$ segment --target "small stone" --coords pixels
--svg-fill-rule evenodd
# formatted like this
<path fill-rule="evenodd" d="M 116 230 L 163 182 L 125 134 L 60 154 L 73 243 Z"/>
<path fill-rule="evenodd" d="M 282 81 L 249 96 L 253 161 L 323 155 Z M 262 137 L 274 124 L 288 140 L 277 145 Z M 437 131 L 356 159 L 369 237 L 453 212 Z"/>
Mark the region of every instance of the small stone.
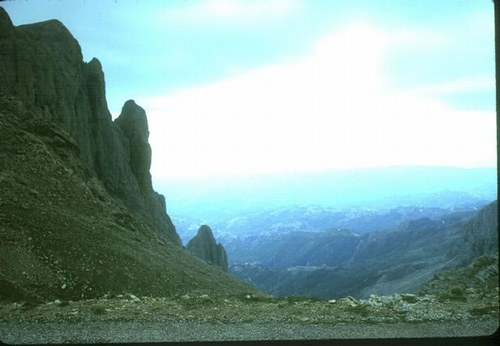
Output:
<path fill-rule="evenodd" d="M 348 303 L 351 307 L 355 307 L 359 305 L 359 304 L 358 300 L 351 296 L 349 296 L 346 298 Z"/>
<path fill-rule="evenodd" d="M 58 299 L 57 298 L 54 302 L 55 305 L 61 305 L 62 303 L 63 302 Z"/>
<path fill-rule="evenodd" d="M 67 287 L 66 284 L 67 283 L 62 283 L 64 284 L 60 287 L 63 289 L 65 289 Z"/>
<path fill-rule="evenodd" d="M 327 301 L 329 302 L 327 303 L 334 304 L 336 303 L 336 300 L 334 299 L 332 299 Z"/>
<path fill-rule="evenodd" d="M 357 307 L 359 304 L 357 300 L 353 297 L 352 296 L 348 296 L 348 297 L 343 298 L 339 300 L 339 303 L 343 305 L 345 305 L 351 307 Z"/>
<path fill-rule="evenodd" d="M 129 294 L 128 296 L 128 300 L 129 299 L 134 302 L 138 302 L 142 300 L 138 297 L 132 294 Z"/>
<path fill-rule="evenodd" d="M 14 301 L 13 306 L 15 309 L 21 308 L 24 304 L 25 303 L 21 303 L 15 302 Z"/>

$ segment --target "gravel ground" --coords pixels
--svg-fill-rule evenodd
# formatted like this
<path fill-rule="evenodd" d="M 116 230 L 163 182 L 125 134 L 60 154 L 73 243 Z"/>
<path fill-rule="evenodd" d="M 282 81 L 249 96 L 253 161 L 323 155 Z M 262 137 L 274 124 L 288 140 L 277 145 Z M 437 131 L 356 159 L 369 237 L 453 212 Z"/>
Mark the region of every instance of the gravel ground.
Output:
<path fill-rule="evenodd" d="M 272 340 L 317 339 L 378 338 L 410 338 L 433 337 L 476 336 L 490 335 L 495 332 L 498 327 L 498 319 L 486 319 L 456 322 L 426 323 L 363 324 L 355 323 L 330 325 L 326 324 L 308 325 L 297 323 L 259 323 L 255 322 L 236 324 L 206 323 L 193 321 L 175 322 L 119 322 L 113 321 L 103 322 L 57 323 L 16 323 L 4 322 L 0 323 L 0 337 L 2 342 L 12 344 L 77 343 L 116 343 L 151 342 L 208 341 L 241 340 Z"/>
<path fill-rule="evenodd" d="M 132 294 L 127 294 L 80 301 L 57 301 L 36 305 L 15 302 L 0 304 L 0 340 L 8 344 L 113 343 L 213 341 L 334 339 L 415 338 L 467 336 L 486 336 L 495 333 L 499 325 L 498 293 L 497 288 L 483 292 L 468 290 L 461 297 L 428 295 L 398 294 L 390 296 L 372 295 L 368 300 L 358 300 L 352 297 L 326 301 L 302 297 L 233 296 L 185 295 L 178 297 L 138 297 Z"/>

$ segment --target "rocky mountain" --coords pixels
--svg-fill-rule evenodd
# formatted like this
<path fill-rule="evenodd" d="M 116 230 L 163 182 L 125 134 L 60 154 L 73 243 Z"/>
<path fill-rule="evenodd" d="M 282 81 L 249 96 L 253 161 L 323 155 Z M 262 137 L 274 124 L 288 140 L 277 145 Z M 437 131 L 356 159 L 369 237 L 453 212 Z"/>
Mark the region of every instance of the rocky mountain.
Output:
<path fill-rule="evenodd" d="M 14 96 L 32 114 L 54 123 L 71 137 L 89 174 L 99 179 L 109 193 L 123 201 L 129 210 L 136 214 L 146 215 L 157 232 L 166 234 L 169 240 L 175 244 L 180 245 L 180 240 L 170 219 L 165 212 L 165 202 L 162 196 L 153 191 L 149 171 L 151 160 L 151 150 L 147 141 L 149 133 L 144 111 L 132 101 L 126 103 L 118 120 L 113 123 L 105 98 L 105 80 L 100 62 L 94 58 L 89 63 L 84 62 L 79 44 L 63 24 L 56 20 L 14 27 L 5 10 L 0 8 L 0 18 L 2 33 L 0 44 L 0 74 L 1 78 L 0 94 Z"/>
<path fill-rule="evenodd" d="M 186 247 L 189 252 L 206 262 L 219 268 L 227 272 L 228 268 L 228 263 L 227 254 L 222 244 L 217 243 L 209 226 L 203 224 L 199 229 L 195 237 L 189 241 Z"/>
<path fill-rule="evenodd" d="M 255 253 L 263 254 L 260 259 L 243 263 L 233 263 L 230 267 L 231 272 L 262 290 L 275 295 L 303 295 L 327 298 L 337 298 L 349 295 L 366 299 L 371 293 L 384 294 L 392 294 L 396 292 L 415 292 L 439 271 L 466 265 L 479 256 L 492 255 L 498 251 L 497 225 L 496 221 L 498 217 L 497 202 L 493 202 L 477 212 L 456 212 L 443 215 L 438 218 L 421 218 L 404 222 L 394 229 L 360 235 L 348 230 L 324 232 L 295 232 L 273 237 L 271 242 L 263 243 L 255 240 L 248 243 L 246 247 Z"/>
<path fill-rule="evenodd" d="M 106 103 L 104 75 L 98 59 L 83 63 L 79 44 L 61 23 L 55 20 L 14 27 L 5 10 L 0 7 L 0 299 L 41 301 L 58 298 L 75 300 L 129 292 L 142 295 L 161 296 L 199 292 L 235 293 L 256 292 L 253 288 L 195 258 L 182 248 L 180 240 L 167 213 L 164 198 L 153 190 L 149 170 L 152 158 L 148 138 L 148 125 L 144 110 L 132 101 L 126 102 L 119 117 L 113 122 Z"/>
<path fill-rule="evenodd" d="M 281 227 L 257 234 L 237 236 L 218 236 L 224 244 L 233 263 L 256 263 L 275 268 L 285 268 L 298 265 L 333 266 L 346 261 L 351 261 L 355 258 L 371 251 L 382 256 L 383 252 L 375 252 L 375 248 L 379 247 L 383 250 L 387 250 L 390 243 L 397 247 L 396 238 L 402 243 L 406 242 L 405 238 L 408 233 L 424 233 L 428 236 L 433 236 L 433 232 L 459 224 L 472 217 L 478 211 L 474 209 L 457 211 L 435 208 L 401 207 L 388 210 L 369 211 L 363 210 L 354 210 L 331 212 L 323 209 L 319 212 L 311 215 L 322 215 L 317 219 L 318 225 L 320 220 L 329 227 L 325 229 L 302 227 L 306 225 L 311 214 L 304 207 L 303 212 L 290 212 L 295 209 L 290 209 L 285 213 L 287 222 L 275 223 Z M 386 239 L 387 245 L 380 246 L 381 239 Z M 277 218 L 268 216 L 268 220 L 279 222 Z M 368 233 L 367 226 L 371 223 L 370 228 Z M 353 227 L 341 227 L 348 224 Z M 297 229 L 291 226 L 297 224 Z M 284 224 L 290 226 L 285 229 Z M 359 232 L 357 227 L 362 228 Z"/>
<path fill-rule="evenodd" d="M 450 250 L 449 257 L 454 257 L 460 259 L 463 265 L 468 265 L 476 258 L 480 256 L 492 256 L 498 253 L 498 201 L 494 201 L 479 211 L 479 213 L 464 226 L 460 240 L 457 245 Z"/>

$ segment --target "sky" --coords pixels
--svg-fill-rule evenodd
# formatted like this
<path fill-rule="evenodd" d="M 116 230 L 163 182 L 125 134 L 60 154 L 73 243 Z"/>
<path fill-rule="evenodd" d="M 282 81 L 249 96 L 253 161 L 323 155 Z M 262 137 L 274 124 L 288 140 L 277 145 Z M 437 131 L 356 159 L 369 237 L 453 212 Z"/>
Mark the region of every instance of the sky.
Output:
<path fill-rule="evenodd" d="M 119 116 L 124 101 L 132 98 L 147 111 L 153 157 L 151 172 L 156 181 L 210 177 L 228 177 L 291 172 L 314 172 L 335 169 L 402 166 L 496 167 L 496 139 L 493 1 L 484 0 L 354 1 L 310 0 L 238 0 L 102 1 L 80 0 L 66 1 L 20 0 L 1 3 L 16 26 L 55 18 L 64 23 L 80 43 L 85 62 L 97 57 L 101 61 L 105 74 L 108 105 L 113 117 Z"/>

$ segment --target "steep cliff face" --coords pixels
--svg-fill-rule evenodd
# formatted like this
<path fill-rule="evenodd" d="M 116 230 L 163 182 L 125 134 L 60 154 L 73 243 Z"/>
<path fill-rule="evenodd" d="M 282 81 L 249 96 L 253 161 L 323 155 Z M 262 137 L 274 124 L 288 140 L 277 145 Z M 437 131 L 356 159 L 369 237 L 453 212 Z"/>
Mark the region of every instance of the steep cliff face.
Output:
<path fill-rule="evenodd" d="M 218 267 L 224 271 L 228 271 L 228 261 L 226 252 L 222 244 L 217 243 L 209 226 L 203 224 L 199 229 L 196 236 L 188 242 L 187 247 L 186 245 L 187 250 L 197 257 L 205 261 L 214 266 Z"/>
<path fill-rule="evenodd" d="M 166 234 L 169 240 L 178 245 L 182 244 L 166 212 L 164 199 L 153 191 L 149 174 L 149 168 L 151 161 L 151 150 L 147 142 L 148 132 L 144 111 L 132 101 L 126 102 L 119 122 L 113 123 L 105 98 L 105 85 L 104 76 L 100 62 L 96 58 L 87 63 L 83 62 L 80 46 L 63 24 L 55 20 L 14 27 L 5 10 L 0 8 L 0 82 L 0 94 L 15 96 L 29 110 L 57 124 L 68 133 L 78 144 L 80 157 L 91 174 L 101 180 L 109 192 L 122 200 L 131 211 L 146 218 L 158 232 Z"/>
<path fill-rule="evenodd" d="M 491 256 L 495 255 L 498 251 L 498 201 L 494 201 L 479 212 L 464 228 L 464 243 L 470 243 L 470 258 L 473 259 L 477 257 L 486 255 Z"/>
<path fill-rule="evenodd" d="M 127 101 L 120 116 L 114 124 L 106 106 L 103 74 L 98 60 L 83 64 L 77 43 L 59 22 L 54 21 L 18 27 L 13 26 L 4 10 L 0 6 L 0 300 L 41 301 L 60 299 L 74 300 L 99 297 L 107 293 L 129 293 L 152 296 L 176 295 L 196 292 L 236 294 L 256 291 L 249 286 L 195 258 L 179 246 L 180 241 L 166 212 L 164 198 L 153 191 L 149 169 L 151 161 L 151 149 L 148 143 L 148 126 L 144 110 L 131 101 Z"/>
<path fill-rule="evenodd" d="M 448 252 L 448 256 L 459 262 L 463 265 L 467 265 L 471 263 L 479 256 L 493 256 L 498 254 L 498 199 L 480 210 L 475 216 L 464 225 L 459 239 L 454 247 Z"/>

